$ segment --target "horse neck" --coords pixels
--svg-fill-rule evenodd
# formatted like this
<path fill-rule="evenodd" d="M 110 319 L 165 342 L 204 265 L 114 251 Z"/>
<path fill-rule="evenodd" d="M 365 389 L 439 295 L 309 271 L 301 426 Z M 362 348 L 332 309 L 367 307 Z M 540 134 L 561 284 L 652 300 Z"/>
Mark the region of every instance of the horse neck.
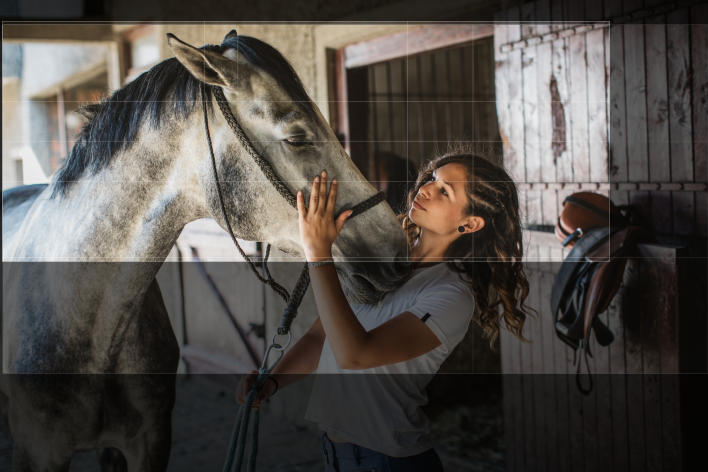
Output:
<path fill-rule="evenodd" d="M 115 156 L 110 164 L 96 174 L 74 183 L 65 197 L 56 202 L 55 217 L 66 245 L 62 250 L 52 252 L 62 254 L 64 259 L 77 260 L 163 262 L 185 224 L 202 216 L 199 203 L 194 197 L 202 192 L 194 178 L 187 173 L 189 154 L 199 154 L 193 149 L 187 150 L 183 131 L 173 128 L 179 125 L 175 123 L 165 126 L 169 129 L 153 130 L 145 126 L 137 139 L 128 149 Z M 183 123 L 185 130 L 194 127 L 190 119 Z"/>

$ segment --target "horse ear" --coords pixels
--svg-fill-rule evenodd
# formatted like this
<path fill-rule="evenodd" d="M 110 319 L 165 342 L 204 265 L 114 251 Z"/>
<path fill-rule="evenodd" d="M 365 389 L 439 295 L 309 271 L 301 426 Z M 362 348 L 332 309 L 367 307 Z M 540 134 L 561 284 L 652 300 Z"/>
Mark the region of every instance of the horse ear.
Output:
<path fill-rule="evenodd" d="M 222 44 L 227 42 L 229 40 L 237 37 L 238 36 L 236 31 L 237 30 L 233 29 L 228 33 L 227 33 L 222 42 Z"/>
<path fill-rule="evenodd" d="M 176 59 L 197 79 L 208 84 L 224 87 L 232 87 L 236 82 L 234 75 L 235 72 L 234 61 L 224 56 L 217 52 L 197 48 L 182 41 L 171 33 L 167 33 L 167 39 L 168 45 L 175 55 Z"/>

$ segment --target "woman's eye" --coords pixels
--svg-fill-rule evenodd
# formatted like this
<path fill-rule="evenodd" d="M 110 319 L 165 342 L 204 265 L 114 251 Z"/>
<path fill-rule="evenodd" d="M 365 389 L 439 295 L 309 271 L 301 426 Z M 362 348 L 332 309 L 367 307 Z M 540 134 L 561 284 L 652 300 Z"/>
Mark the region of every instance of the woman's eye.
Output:
<path fill-rule="evenodd" d="M 441 189 L 442 194 L 448 196 L 448 194 L 446 190 L 445 189 Z"/>

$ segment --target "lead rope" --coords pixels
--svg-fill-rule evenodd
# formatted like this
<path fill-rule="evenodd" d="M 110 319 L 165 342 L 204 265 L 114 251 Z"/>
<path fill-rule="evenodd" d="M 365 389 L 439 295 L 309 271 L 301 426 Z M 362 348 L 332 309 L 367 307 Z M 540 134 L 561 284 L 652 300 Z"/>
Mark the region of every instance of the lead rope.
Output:
<path fill-rule="evenodd" d="M 308 288 L 310 279 L 306 261 L 291 294 L 273 279 L 267 267 L 267 262 L 270 252 L 270 244 L 267 245 L 266 253 L 261 263 L 267 278 L 261 276 L 254 264 L 242 249 L 235 236 L 226 213 L 208 122 L 207 101 L 207 84 L 202 84 L 201 95 L 205 129 L 222 215 L 230 236 L 241 254 L 260 281 L 270 286 L 287 302 L 280 324 L 264 356 L 255 382 L 248 395 L 245 405 L 239 407 L 235 425 L 232 433 L 228 453 L 223 472 L 240 471 L 244 452 L 252 405 L 263 384 L 282 357 L 292 338 L 290 327 L 297 314 L 297 310 Z M 221 89 L 214 86 L 213 91 L 218 105 L 227 122 L 243 146 L 277 190 L 293 207 L 297 207 L 295 197 L 276 175 L 270 164 L 257 153 L 231 112 Z M 248 472 L 254 472 L 258 445 L 259 411 L 255 411 L 250 453 L 247 468 Z M 384 191 L 378 193 L 353 207 L 349 219 L 371 208 L 385 199 Z M 270 354 L 273 350 L 280 352 L 277 358 L 269 367 L 268 362 Z M 283 345 L 276 341 L 278 336 L 287 336 L 287 342 Z"/>

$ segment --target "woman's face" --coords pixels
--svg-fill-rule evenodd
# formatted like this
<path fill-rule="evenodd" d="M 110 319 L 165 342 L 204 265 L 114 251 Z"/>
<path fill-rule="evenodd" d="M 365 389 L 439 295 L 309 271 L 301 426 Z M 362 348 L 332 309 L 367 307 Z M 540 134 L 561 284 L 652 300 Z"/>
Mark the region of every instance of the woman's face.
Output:
<path fill-rule="evenodd" d="M 468 206 L 468 200 L 465 189 L 467 178 L 465 167 L 458 163 L 449 163 L 433 171 L 433 179 L 421 186 L 409 211 L 409 217 L 416 225 L 429 231 L 440 234 L 449 234 L 457 231 L 458 226 L 465 223 L 464 209 Z"/>

